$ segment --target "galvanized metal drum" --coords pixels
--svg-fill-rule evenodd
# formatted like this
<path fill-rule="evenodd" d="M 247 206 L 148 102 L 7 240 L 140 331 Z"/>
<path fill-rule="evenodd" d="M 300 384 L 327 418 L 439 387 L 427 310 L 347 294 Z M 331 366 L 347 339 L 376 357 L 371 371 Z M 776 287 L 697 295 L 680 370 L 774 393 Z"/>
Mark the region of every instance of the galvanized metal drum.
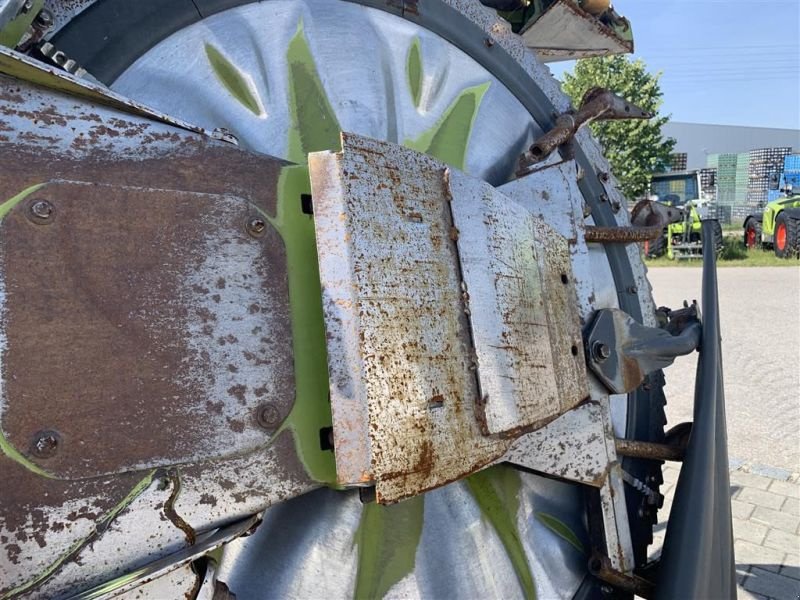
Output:
<path fill-rule="evenodd" d="M 9 359 L 27 364 L 39 347 L 23 343 L 22 325 L 51 309 L 45 301 L 29 305 L 17 291 L 48 275 L 9 243 L 27 244 L 35 224 L 39 252 L 58 254 L 60 275 L 52 285 L 52 297 L 69 297 L 77 307 L 95 292 L 103 297 L 104 322 L 87 312 L 81 327 L 69 327 L 66 308 L 52 319 L 63 343 L 50 349 L 59 376 L 28 371 L 27 389 L 6 385 L 2 415 L 4 477 L 17 487 L 15 501 L 0 506 L 0 591 L 11 596 L 60 597 L 83 592 L 177 597 L 196 593 L 244 598 L 505 597 L 571 598 L 599 590 L 587 567 L 595 547 L 589 522 L 614 505 L 631 519 L 605 532 L 606 542 L 619 536 L 620 560 L 630 568 L 644 563 L 656 509 L 641 490 L 622 484 L 604 501 L 595 489 L 544 476 L 525 448 L 487 461 L 495 465 L 387 507 L 374 502 L 363 489 L 342 489 L 331 444 L 330 373 L 348 358 L 328 355 L 307 156 L 311 153 L 342 150 L 342 131 L 412 149 L 498 189 L 569 241 L 570 283 L 579 328 L 597 308 L 618 307 L 645 324 L 654 324 L 654 308 L 637 246 L 586 244 L 583 226 L 624 224 L 628 221 L 597 145 L 581 131 L 570 156 L 553 158 L 537 178 L 515 180 L 518 156 L 570 105 L 549 73 L 494 14 L 476 2 L 456 0 L 387 1 L 298 0 L 175 2 L 98 0 L 53 5 L 57 31 L 51 42 L 113 91 L 238 143 L 239 149 L 203 142 L 163 124 L 145 126 L 106 107 L 75 113 L 69 102 L 24 91 L 30 105 L 52 104 L 51 118 L 35 124 L 39 138 L 72 135 L 88 143 L 40 143 L 40 152 L 16 156 L 17 171 L 37 174 L 6 181 L 3 193 L 17 201 L 1 205 L 4 265 L 13 260 L 19 280 L 5 282 L 5 308 L 28 316 L 3 330 Z M 611 395 L 595 382 L 587 392 L 608 409 L 607 431 L 620 437 L 660 441 L 664 433 L 661 376 L 657 373 L 631 395 Z M 657 462 L 621 459 L 627 475 L 656 489 L 661 480 Z M 158 263 L 175 265 L 174 278 L 131 279 L 125 265 L 157 270 Z M 53 204 L 52 225 L 25 215 L 34 199 Z M 107 339 L 118 340 L 111 367 L 95 369 Z M 69 335 L 95 350 L 68 363 Z M 85 270 L 77 286 L 67 275 L 81 260 Z M 99 146 L 114 149 L 116 159 L 96 158 Z M 103 202 L 111 194 L 120 206 Z"/>

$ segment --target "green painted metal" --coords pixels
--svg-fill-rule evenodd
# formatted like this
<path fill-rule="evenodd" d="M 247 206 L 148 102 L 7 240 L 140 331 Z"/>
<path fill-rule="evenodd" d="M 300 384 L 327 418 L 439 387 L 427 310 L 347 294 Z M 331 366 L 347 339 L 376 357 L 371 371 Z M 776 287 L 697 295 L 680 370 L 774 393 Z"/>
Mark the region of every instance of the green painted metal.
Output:
<path fill-rule="evenodd" d="M 354 541 L 358 548 L 358 566 L 353 597 L 359 600 L 364 599 L 383 598 L 395 584 L 399 582 L 414 569 L 417 549 L 421 538 L 424 518 L 424 496 L 418 496 L 394 505 L 384 506 L 373 503 L 364 506 L 360 522 Z"/>
<path fill-rule="evenodd" d="M 403 143 L 407 147 L 425 153 L 461 170 L 465 170 L 465 160 L 469 141 L 474 123 L 483 97 L 490 86 L 490 82 L 464 89 L 447 109 L 437 123 L 415 140 L 408 139 Z"/>
<path fill-rule="evenodd" d="M 205 43 L 206 56 L 215 74 L 222 84 L 237 101 L 257 116 L 265 115 L 257 92 L 249 76 L 241 72 L 223 53 L 210 43 Z"/>
<path fill-rule="evenodd" d="M 541 523 L 572 546 L 582 554 L 586 554 L 585 548 L 575 533 L 562 521 L 556 517 L 547 513 L 541 512 L 536 512 L 535 516 Z"/>
<path fill-rule="evenodd" d="M 407 56 L 406 65 L 407 79 L 411 96 L 415 107 L 419 108 L 421 97 L 423 73 L 423 68 L 421 54 L 421 44 L 419 38 L 415 37 L 409 48 Z"/>
<path fill-rule="evenodd" d="M 536 593 L 533 576 L 530 567 L 516 522 L 519 506 L 519 496 L 521 492 L 521 484 L 519 472 L 509 465 L 498 465 L 469 476 L 465 480 L 467 487 L 480 508 L 483 515 L 496 531 L 512 564 L 526 598 L 535 599 Z"/>
<path fill-rule="evenodd" d="M 35 18 L 41 11 L 44 5 L 44 0 L 34 0 L 29 10 L 19 15 L 0 30 L 0 46 L 5 46 L 11 48 L 15 48 L 27 31 Z"/>
<path fill-rule="evenodd" d="M 157 471 L 156 469 L 148 472 L 131 490 L 124 498 L 97 521 L 94 531 L 87 536 L 75 542 L 55 561 L 45 569 L 26 582 L 6 593 L 0 600 L 8 599 L 16 596 L 39 585 L 58 571 L 65 562 L 78 554 L 80 550 L 84 547 L 100 532 L 104 531 L 122 511 L 132 504 L 151 484 Z"/>
<path fill-rule="evenodd" d="M 277 215 L 264 215 L 280 234 L 285 244 L 287 264 L 295 376 L 295 402 L 292 410 L 279 430 L 292 429 L 298 454 L 311 479 L 331 485 L 337 484 L 333 452 L 322 450 L 320 444 L 320 429 L 332 426 L 329 391 L 324 321 L 313 217 L 302 212 L 301 195 L 311 193 L 308 169 L 305 165 L 284 167 L 279 177 Z"/>
<path fill-rule="evenodd" d="M 788 208 L 800 208 L 800 195 L 795 195 L 790 197 L 775 200 L 767 204 L 764 210 L 762 221 L 762 235 L 765 236 L 773 237 L 775 233 L 775 226 L 778 215 L 784 210 Z"/>
<path fill-rule="evenodd" d="M 291 123 L 287 156 L 288 160 L 298 163 L 307 163 L 307 153 L 326 150 L 337 150 L 341 147 L 340 136 L 341 128 L 319 77 L 315 62 L 304 34 L 302 21 L 299 22 L 297 30 L 288 47 L 287 56 L 289 87 L 289 105 L 291 112 Z"/>

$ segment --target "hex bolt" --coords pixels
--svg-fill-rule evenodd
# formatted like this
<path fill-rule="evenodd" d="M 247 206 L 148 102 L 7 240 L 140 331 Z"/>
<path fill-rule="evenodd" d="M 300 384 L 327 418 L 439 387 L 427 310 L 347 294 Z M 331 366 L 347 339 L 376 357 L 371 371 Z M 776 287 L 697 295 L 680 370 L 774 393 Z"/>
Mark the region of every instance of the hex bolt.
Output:
<path fill-rule="evenodd" d="M 604 342 L 596 341 L 592 346 L 592 355 L 594 359 L 598 362 L 603 362 L 608 359 L 611 355 L 611 350 L 609 346 Z"/>
<path fill-rule="evenodd" d="M 254 237 L 260 237 L 265 232 L 266 228 L 266 223 L 264 219 L 260 217 L 253 217 L 248 220 L 246 229 L 249 234 Z"/>
<path fill-rule="evenodd" d="M 30 207 L 31 215 L 38 220 L 45 221 L 50 219 L 54 213 L 54 207 L 48 200 L 40 199 L 33 202 Z"/>
<path fill-rule="evenodd" d="M 60 437 L 58 433 L 54 431 L 47 430 L 35 434 L 31 444 L 31 453 L 38 458 L 49 458 L 55 455 L 60 444 Z"/>
<path fill-rule="evenodd" d="M 608 173 L 604 171 L 600 171 L 598 174 L 598 178 L 601 182 L 605 183 L 609 181 L 609 175 Z"/>
<path fill-rule="evenodd" d="M 270 404 L 265 404 L 258 408 L 256 414 L 256 422 L 262 427 L 266 429 L 274 429 L 279 424 L 280 418 L 280 413 L 276 407 Z"/>

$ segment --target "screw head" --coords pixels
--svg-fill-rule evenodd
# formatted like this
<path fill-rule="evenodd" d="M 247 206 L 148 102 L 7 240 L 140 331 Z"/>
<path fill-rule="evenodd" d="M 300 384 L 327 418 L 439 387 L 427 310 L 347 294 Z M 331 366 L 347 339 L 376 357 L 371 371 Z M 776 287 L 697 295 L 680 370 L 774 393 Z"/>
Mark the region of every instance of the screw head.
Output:
<path fill-rule="evenodd" d="M 54 213 L 54 207 L 49 201 L 42 199 L 36 199 L 30 206 L 30 213 L 36 220 L 45 221 L 50 220 Z"/>
<path fill-rule="evenodd" d="M 49 458 L 55 455 L 60 444 L 60 436 L 56 431 L 47 430 L 36 433 L 34 436 L 31 445 L 31 454 L 39 458 Z"/>
<path fill-rule="evenodd" d="M 265 231 L 267 226 L 266 222 L 263 218 L 259 217 L 253 217 L 248 220 L 246 227 L 247 232 L 254 237 L 258 237 L 262 235 Z"/>
<path fill-rule="evenodd" d="M 257 409 L 256 414 L 256 421 L 263 429 L 273 429 L 280 423 L 280 413 L 276 407 L 270 404 L 264 404 Z"/>
<path fill-rule="evenodd" d="M 592 347 L 592 354 L 596 361 L 602 362 L 608 359 L 611 355 L 611 350 L 609 346 L 605 342 L 595 341 Z"/>

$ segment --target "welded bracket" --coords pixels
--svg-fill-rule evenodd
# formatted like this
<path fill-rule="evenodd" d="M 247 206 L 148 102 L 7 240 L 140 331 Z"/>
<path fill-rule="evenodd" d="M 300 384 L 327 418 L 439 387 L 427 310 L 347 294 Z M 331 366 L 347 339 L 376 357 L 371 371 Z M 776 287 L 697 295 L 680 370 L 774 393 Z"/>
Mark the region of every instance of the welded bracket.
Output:
<path fill-rule="evenodd" d="M 674 326 L 669 329 L 642 326 L 620 309 L 602 309 L 597 312 L 586 333 L 586 351 L 589 367 L 608 389 L 615 393 L 627 393 L 635 390 L 649 373 L 670 366 L 677 356 L 688 354 L 699 347 L 701 327 L 698 317 L 682 316 L 680 328 Z"/>

